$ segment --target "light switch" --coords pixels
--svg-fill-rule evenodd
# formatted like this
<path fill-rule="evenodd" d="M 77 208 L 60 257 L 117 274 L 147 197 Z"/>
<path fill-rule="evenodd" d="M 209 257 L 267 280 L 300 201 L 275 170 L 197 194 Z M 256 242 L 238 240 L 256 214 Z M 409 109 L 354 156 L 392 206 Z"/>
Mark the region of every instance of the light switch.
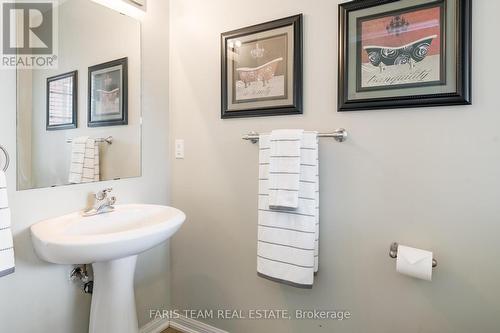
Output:
<path fill-rule="evenodd" d="M 180 139 L 176 139 L 175 142 L 175 158 L 178 159 L 184 159 L 184 140 Z"/>

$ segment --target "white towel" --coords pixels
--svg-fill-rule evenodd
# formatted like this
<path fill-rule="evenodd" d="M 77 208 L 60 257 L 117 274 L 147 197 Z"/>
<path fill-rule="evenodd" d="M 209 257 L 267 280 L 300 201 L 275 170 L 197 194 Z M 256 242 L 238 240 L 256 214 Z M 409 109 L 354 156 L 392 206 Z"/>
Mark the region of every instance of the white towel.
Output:
<path fill-rule="evenodd" d="M 312 288 L 314 277 L 314 273 L 318 271 L 319 246 L 319 174 L 318 145 L 317 133 L 304 133 L 301 143 L 300 172 L 298 207 L 295 211 L 283 210 L 273 210 L 269 208 L 269 163 L 271 147 L 270 135 L 260 135 L 259 176 L 258 248 L 257 259 L 257 270 L 259 276 L 278 282 L 302 288 Z"/>
<path fill-rule="evenodd" d="M 13 243 L 13 239 L 11 229 L 11 215 L 8 203 L 5 172 L 0 171 L 0 277 L 13 273 L 15 269 L 15 264 Z"/>
<path fill-rule="evenodd" d="M 74 139 L 72 144 L 71 161 L 69 178 L 69 182 L 73 184 L 86 183 L 100 180 L 99 153 L 99 148 L 98 143 L 93 139 L 85 136 Z"/>
<path fill-rule="evenodd" d="M 298 208 L 299 194 L 300 169 L 301 143 L 304 130 L 275 130 L 271 132 L 270 141 L 269 178 L 269 205 L 271 209 L 281 209 L 294 210 Z"/>

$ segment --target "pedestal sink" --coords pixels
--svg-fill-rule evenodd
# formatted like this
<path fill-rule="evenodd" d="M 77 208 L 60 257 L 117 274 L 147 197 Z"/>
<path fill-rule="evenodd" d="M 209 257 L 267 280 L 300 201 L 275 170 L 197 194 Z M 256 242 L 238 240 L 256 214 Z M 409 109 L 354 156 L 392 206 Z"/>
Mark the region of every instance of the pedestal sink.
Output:
<path fill-rule="evenodd" d="M 169 239 L 181 226 L 185 220 L 185 214 L 179 210 L 171 207 L 152 205 L 118 205 L 113 212 L 84 218 L 79 212 L 39 222 L 31 227 L 32 240 L 36 252 L 41 259 L 58 264 L 92 264 L 94 273 L 94 288 L 92 298 L 89 333 L 138 333 L 138 326 L 134 295 L 133 280 L 137 255 Z"/>

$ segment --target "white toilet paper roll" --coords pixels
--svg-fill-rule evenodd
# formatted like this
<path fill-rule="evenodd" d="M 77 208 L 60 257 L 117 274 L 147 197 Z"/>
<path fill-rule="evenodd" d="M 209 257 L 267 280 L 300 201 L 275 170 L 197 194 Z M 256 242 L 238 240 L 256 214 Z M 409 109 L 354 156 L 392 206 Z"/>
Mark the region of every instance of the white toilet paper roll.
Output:
<path fill-rule="evenodd" d="M 423 250 L 400 245 L 399 245 L 398 249 L 397 260 L 396 268 L 399 273 L 425 280 L 430 281 L 432 280 L 432 265 L 433 253 L 428 251 Z"/>

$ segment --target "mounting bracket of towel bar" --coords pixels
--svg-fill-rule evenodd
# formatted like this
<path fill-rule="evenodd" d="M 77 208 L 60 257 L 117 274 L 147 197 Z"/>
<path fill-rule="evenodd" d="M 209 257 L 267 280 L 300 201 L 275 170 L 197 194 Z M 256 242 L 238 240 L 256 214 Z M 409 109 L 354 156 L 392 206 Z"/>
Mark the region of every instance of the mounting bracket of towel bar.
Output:
<path fill-rule="evenodd" d="M 397 257 L 399 244 L 397 242 L 393 242 L 390 247 L 389 256 L 394 259 L 398 258 Z M 437 267 L 438 264 L 436 259 L 433 258 L 432 261 L 432 266 L 433 268 Z"/>
<path fill-rule="evenodd" d="M 318 133 L 318 137 L 325 138 L 333 138 L 338 142 L 342 142 L 346 141 L 348 134 L 346 130 L 342 128 L 341 128 L 329 133 Z M 243 140 L 247 140 L 250 141 L 255 144 L 259 141 L 259 136 L 260 134 L 256 132 L 251 132 L 242 137 Z"/>
<path fill-rule="evenodd" d="M 10 157 L 8 152 L 1 144 L 0 146 L 0 150 L 4 153 L 5 157 L 5 164 L 3 168 L 2 169 L 4 172 L 7 171 L 8 168 L 10 163 Z"/>

